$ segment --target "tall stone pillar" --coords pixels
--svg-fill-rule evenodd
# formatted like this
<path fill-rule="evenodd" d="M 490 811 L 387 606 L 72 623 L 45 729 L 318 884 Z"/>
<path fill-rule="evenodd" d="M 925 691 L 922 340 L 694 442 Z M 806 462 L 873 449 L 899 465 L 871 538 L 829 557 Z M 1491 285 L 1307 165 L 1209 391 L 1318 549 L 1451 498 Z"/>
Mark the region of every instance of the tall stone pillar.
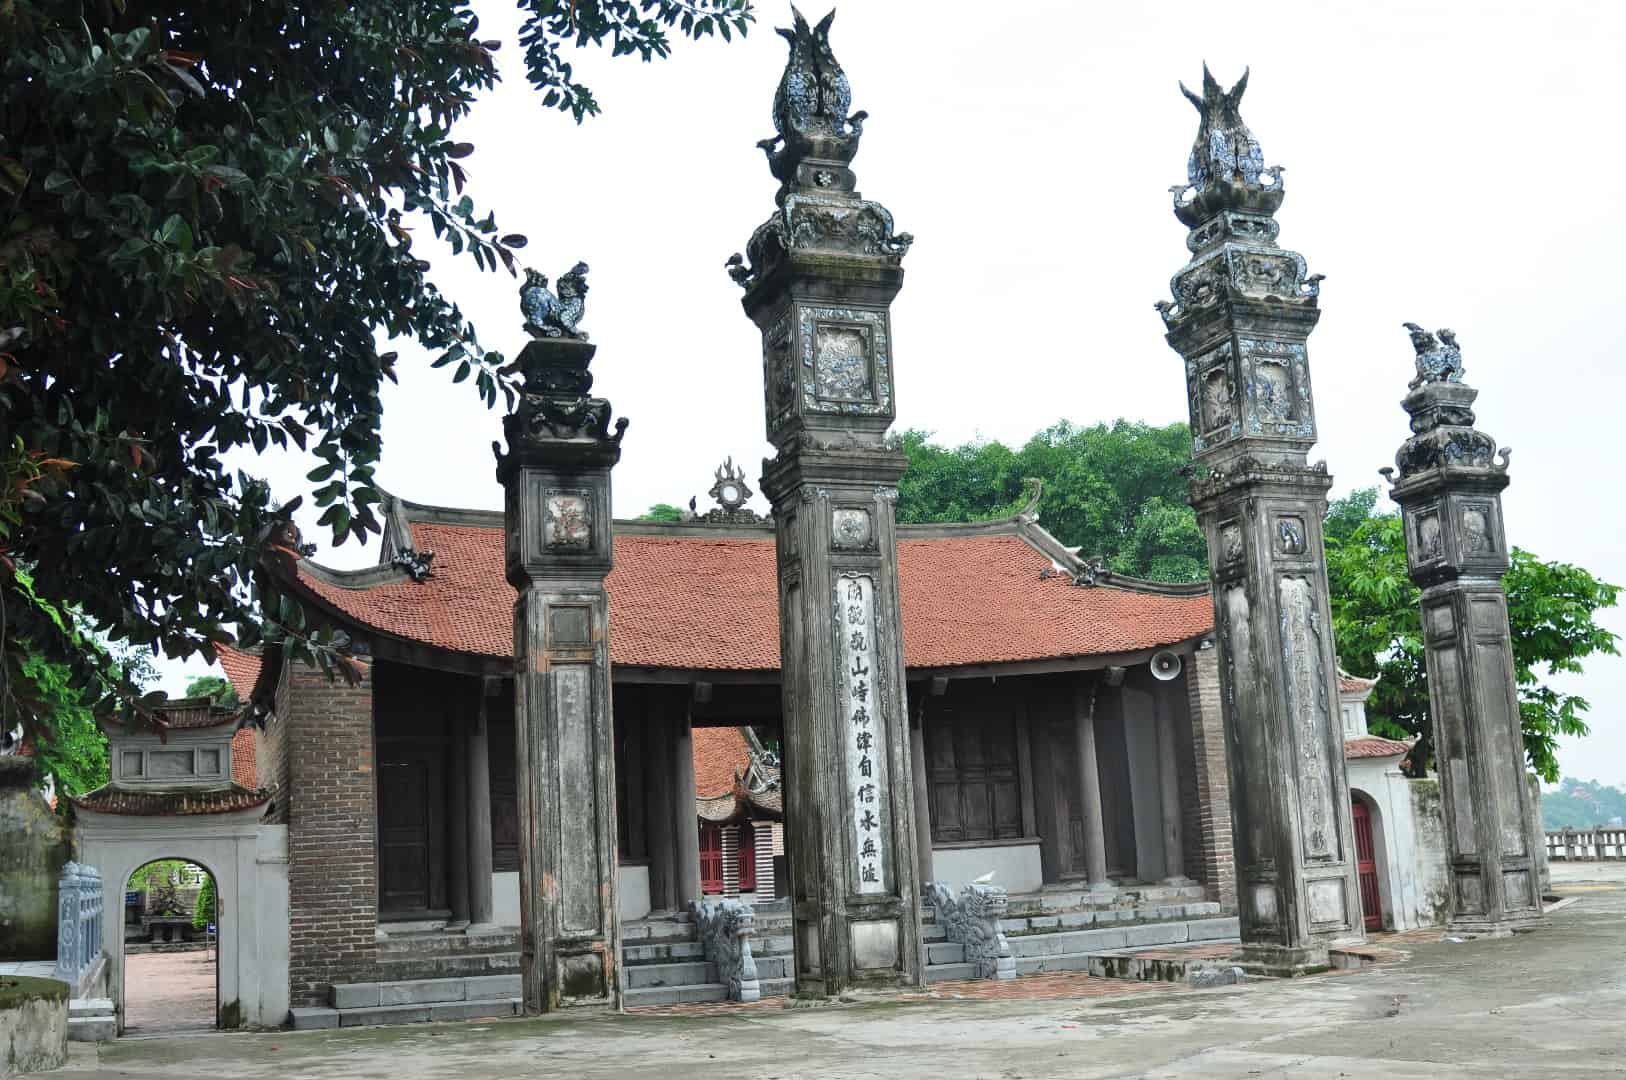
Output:
<path fill-rule="evenodd" d="M 847 116 L 851 91 L 827 41 L 832 12 L 813 29 L 795 12 L 789 59 L 773 108 L 777 136 L 762 143 L 780 185 L 777 212 L 752 235 L 746 255 L 729 260 L 731 276 L 746 290 L 742 306 L 762 332 L 767 430 L 778 456 L 765 463 L 761 487 L 773 503 L 778 551 L 787 819 L 798 993 L 834 994 L 853 984 L 921 985 L 918 869 L 898 592 L 894 505 L 906 458 L 884 437 L 895 415 L 889 306 L 902 283 L 901 261 L 912 238 L 895 232 L 887 209 L 858 195 L 850 163 L 857 151 L 864 113 Z"/>
<path fill-rule="evenodd" d="M 1317 439 L 1305 342 L 1318 319 L 1319 275 L 1307 276 L 1303 257 L 1277 246 L 1274 213 L 1284 196 L 1280 170 L 1264 168 L 1260 147 L 1237 113 L 1247 76 L 1225 92 L 1205 69 L 1201 98 L 1182 88 L 1202 116 L 1189 164 L 1189 185 L 1175 190 L 1175 214 L 1190 230 L 1186 243 L 1193 259 L 1171 279 L 1174 302 L 1159 302 L 1170 345 L 1184 357 L 1194 455 L 1190 499 L 1208 539 L 1230 763 L 1243 966 L 1280 975 L 1324 967 L 1328 942 L 1364 936 L 1337 706 L 1336 669 L 1321 530 L 1330 479 L 1323 464 L 1308 465 L 1307 452 Z"/>
<path fill-rule="evenodd" d="M 605 578 L 612 563 L 610 470 L 618 459 L 625 420 L 609 433 L 610 403 L 590 396 L 593 347 L 574 329 L 586 288 L 582 264 L 559 281 L 559 297 L 548 293 L 540 276 L 529 272 L 520 296 L 533 339 L 516 360 L 525 382 L 519 405 L 503 422 L 509 453 L 498 452 L 498 478 L 505 486 L 506 572 L 519 594 L 515 606 L 516 777 L 520 841 L 521 965 L 526 1011 L 549 1012 L 571 1007 L 620 1008 L 616 801 Z"/>
<path fill-rule="evenodd" d="M 1410 577 L 1422 590 L 1421 606 L 1435 753 L 1441 787 L 1451 879 L 1449 927 L 1457 931 L 1501 936 L 1542 918 L 1539 853 L 1545 843 L 1530 808 L 1506 599 L 1501 578 L 1510 566 L 1499 493 L 1508 485 L 1506 449 L 1496 462 L 1496 442 L 1476 427 L 1472 405 L 1478 392 L 1462 382 L 1461 352 L 1450 329 L 1432 334 L 1408 323 L 1417 357 L 1417 377 L 1402 404 L 1411 417 L 1412 435 L 1398 451 L 1391 498 L 1402 507 Z"/>

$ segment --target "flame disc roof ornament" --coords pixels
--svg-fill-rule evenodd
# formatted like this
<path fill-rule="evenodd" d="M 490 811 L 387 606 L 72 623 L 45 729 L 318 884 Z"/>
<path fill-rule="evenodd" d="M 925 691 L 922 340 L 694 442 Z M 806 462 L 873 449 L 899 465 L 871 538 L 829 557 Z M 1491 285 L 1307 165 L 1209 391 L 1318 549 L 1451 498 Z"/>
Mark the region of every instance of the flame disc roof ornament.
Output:
<path fill-rule="evenodd" d="M 774 97 L 773 112 L 776 136 L 756 143 L 766 153 L 772 175 L 780 181 L 777 214 L 755 231 L 743 255 L 736 253 L 725 264 L 732 279 L 749 290 L 794 252 L 864 256 L 897 267 L 913 240 L 911 234 L 895 232 L 892 217 L 883 205 L 860 197 L 850 164 L 857 152 L 866 112 L 850 113 L 851 91 L 848 79 L 832 52 L 828 37 L 834 10 L 812 27 L 793 5 L 793 28 L 777 30 L 789 43 L 789 57 Z"/>

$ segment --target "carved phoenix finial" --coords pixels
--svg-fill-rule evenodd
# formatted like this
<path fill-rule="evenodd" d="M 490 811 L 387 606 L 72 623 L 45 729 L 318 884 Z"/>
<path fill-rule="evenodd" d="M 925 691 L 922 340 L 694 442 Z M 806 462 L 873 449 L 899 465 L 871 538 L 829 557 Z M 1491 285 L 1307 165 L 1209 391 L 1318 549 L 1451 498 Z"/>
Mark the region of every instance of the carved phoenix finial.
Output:
<path fill-rule="evenodd" d="M 1188 177 L 1191 184 L 1201 188 L 1212 182 L 1238 180 L 1250 186 L 1257 186 L 1265 169 L 1261 147 L 1239 115 L 1239 104 L 1247 85 L 1249 74 L 1248 69 L 1229 91 L 1225 91 L 1213 76 L 1205 62 L 1203 70 L 1202 93 L 1200 97 L 1180 83 L 1183 94 L 1197 109 L 1201 119 L 1198 133 L 1188 163 Z"/>

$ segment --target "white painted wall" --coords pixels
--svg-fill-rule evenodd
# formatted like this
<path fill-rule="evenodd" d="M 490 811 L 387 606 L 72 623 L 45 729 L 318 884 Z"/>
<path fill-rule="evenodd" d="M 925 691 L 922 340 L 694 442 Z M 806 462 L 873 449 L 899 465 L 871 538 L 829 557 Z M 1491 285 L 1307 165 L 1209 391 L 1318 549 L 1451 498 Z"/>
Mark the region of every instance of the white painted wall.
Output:
<path fill-rule="evenodd" d="M 619 906 L 622 921 L 646 918 L 651 910 L 651 898 L 649 880 L 649 868 L 645 866 L 620 866 L 619 871 Z M 493 874 L 493 922 L 500 927 L 516 927 L 520 926 L 519 873 L 515 872 L 497 872 Z"/>
<path fill-rule="evenodd" d="M 1398 770 L 1398 758 L 1358 759 L 1346 761 L 1349 785 L 1353 793 L 1365 794 L 1376 809 L 1374 835 L 1386 929 L 1404 930 L 1438 924 L 1436 898 L 1431 893 L 1437 877 L 1444 879 L 1444 847 L 1435 847 L 1430 837 L 1442 837 L 1437 821 L 1432 831 L 1418 826 L 1412 783 Z"/>
<path fill-rule="evenodd" d="M 179 858 L 201 865 L 214 876 L 219 907 L 217 964 L 218 1006 L 237 1002 L 244 1025 L 274 1027 L 284 1024 L 289 1010 L 287 826 L 259 824 L 263 806 L 227 814 L 148 817 L 103 814 L 80 810 L 77 818 L 81 860 L 102 872 L 105 917 L 103 947 L 109 958 L 108 988 L 122 1031 L 124 994 L 123 897 L 132 872 L 156 859 Z"/>
<path fill-rule="evenodd" d="M 957 893 L 964 885 L 991 871 L 995 872 L 991 883 L 1002 886 L 1013 894 L 1039 891 L 1043 884 L 1039 839 L 996 846 L 957 847 L 933 847 L 933 866 L 935 879 Z"/>

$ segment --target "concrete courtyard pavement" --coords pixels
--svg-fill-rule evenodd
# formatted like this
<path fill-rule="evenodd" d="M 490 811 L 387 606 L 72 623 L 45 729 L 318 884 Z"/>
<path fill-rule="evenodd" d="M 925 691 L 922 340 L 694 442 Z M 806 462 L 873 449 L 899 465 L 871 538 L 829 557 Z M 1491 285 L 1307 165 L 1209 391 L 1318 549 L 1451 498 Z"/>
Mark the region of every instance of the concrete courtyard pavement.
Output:
<path fill-rule="evenodd" d="M 215 951 L 203 951 L 128 954 L 125 960 L 126 1033 L 132 1035 L 147 1035 L 212 1029 L 216 1022 L 215 1007 L 217 992 Z"/>
<path fill-rule="evenodd" d="M 881 1080 L 1073 1077 L 1382 1077 L 1388 1080 L 1472 1077 L 1621 1077 L 1626 1069 L 1626 866 L 1555 866 L 1554 889 L 1576 900 L 1551 915 L 1541 931 L 1500 940 L 1408 944 L 1409 962 L 1351 973 L 1204 991 L 1141 993 L 1087 999 L 879 1001 L 825 1008 L 721 1010 L 706 1015 L 547 1019 L 303 1033 L 230 1034 L 126 1040 L 96 1048 L 78 1044 L 63 1077 L 434 1078 L 556 1077 L 739 1080 Z"/>

